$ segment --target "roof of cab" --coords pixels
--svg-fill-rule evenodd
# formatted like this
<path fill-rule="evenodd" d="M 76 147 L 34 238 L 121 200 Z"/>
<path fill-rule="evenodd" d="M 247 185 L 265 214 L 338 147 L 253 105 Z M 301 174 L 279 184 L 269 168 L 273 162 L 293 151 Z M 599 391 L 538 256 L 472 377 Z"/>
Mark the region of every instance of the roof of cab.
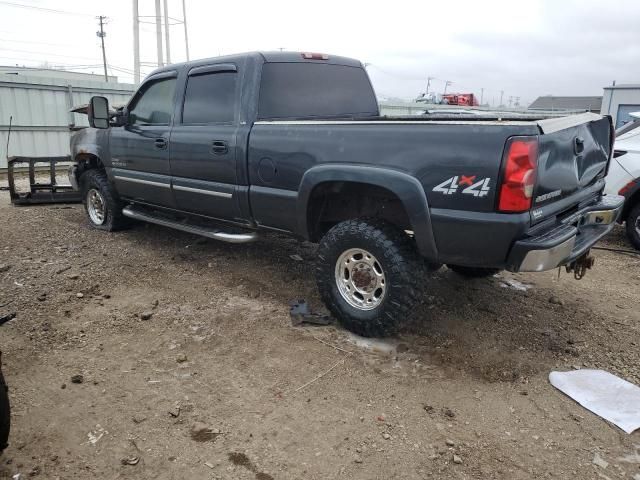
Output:
<path fill-rule="evenodd" d="M 320 63 L 358 67 L 363 67 L 362 63 L 358 60 L 351 58 L 328 54 L 328 60 L 305 59 L 302 52 L 280 51 L 255 51 L 207 58 L 187 61 L 189 62 L 176 63 L 159 68 L 150 73 L 148 76 L 155 74 L 193 66 L 199 66 L 222 62 L 232 62 L 246 59 L 248 57 L 261 57 L 264 62 L 269 63 L 301 63 L 305 62 L 312 63 Z"/>

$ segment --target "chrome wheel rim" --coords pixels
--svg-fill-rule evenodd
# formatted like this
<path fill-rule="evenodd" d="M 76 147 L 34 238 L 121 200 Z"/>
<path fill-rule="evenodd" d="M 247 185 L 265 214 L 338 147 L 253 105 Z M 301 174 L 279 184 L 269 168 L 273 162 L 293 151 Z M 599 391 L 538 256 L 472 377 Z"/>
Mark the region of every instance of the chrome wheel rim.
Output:
<path fill-rule="evenodd" d="M 356 248 L 347 250 L 341 254 L 336 263 L 335 272 L 335 279 L 338 290 L 345 301 L 354 308 L 365 311 L 374 309 L 380 305 L 384 299 L 387 291 L 387 284 L 384 272 L 380 263 L 373 254 L 363 249 Z"/>
<path fill-rule="evenodd" d="M 636 232 L 640 237 L 640 216 L 637 216 L 635 222 L 635 228 Z"/>
<path fill-rule="evenodd" d="M 87 210 L 90 218 L 93 223 L 97 225 L 101 225 L 104 223 L 106 216 L 106 205 L 105 201 L 103 197 L 99 191 L 95 189 L 90 189 L 87 193 Z"/>

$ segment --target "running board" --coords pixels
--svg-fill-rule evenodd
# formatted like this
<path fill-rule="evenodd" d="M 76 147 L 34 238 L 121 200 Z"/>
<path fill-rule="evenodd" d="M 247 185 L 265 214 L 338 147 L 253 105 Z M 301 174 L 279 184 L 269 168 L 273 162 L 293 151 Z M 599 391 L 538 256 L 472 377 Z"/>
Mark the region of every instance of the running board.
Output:
<path fill-rule="evenodd" d="M 151 214 L 142 212 L 131 207 L 125 207 L 122 211 L 123 215 L 133 219 L 156 224 L 209 238 L 230 243 L 246 243 L 254 241 L 258 239 L 258 234 L 254 232 L 240 233 L 229 233 L 218 230 L 185 224 L 167 219 L 151 215 Z"/>

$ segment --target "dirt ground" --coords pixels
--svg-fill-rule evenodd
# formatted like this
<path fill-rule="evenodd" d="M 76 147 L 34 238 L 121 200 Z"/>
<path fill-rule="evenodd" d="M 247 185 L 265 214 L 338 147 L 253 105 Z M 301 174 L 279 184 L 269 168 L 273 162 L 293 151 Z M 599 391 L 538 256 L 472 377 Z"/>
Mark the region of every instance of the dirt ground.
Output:
<path fill-rule="evenodd" d="M 4 191 L 0 196 L 0 316 L 13 311 L 18 316 L 0 328 L 0 347 L 13 407 L 11 445 L 0 459 L 0 478 L 109 479 L 403 479 L 528 478 L 640 479 L 640 432 L 628 435 L 587 411 L 548 384 L 548 373 L 554 369 L 602 368 L 640 385 L 640 257 L 596 250 L 596 267 L 579 283 L 566 273 L 508 274 L 481 280 L 464 280 L 444 268 L 432 276 L 424 307 L 405 321 L 399 337 L 368 345 L 336 326 L 291 326 L 288 302 L 302 297 L 319 309 L 312 268 L 315 246 L 272 234 L 251 245 L 228 245 L 151 225 L 137 224 L 127 231 L 110 234 L 90 229 L 80 205 L 12 208 Z M 600 245 L 629 249 L 621 228 Z"/>

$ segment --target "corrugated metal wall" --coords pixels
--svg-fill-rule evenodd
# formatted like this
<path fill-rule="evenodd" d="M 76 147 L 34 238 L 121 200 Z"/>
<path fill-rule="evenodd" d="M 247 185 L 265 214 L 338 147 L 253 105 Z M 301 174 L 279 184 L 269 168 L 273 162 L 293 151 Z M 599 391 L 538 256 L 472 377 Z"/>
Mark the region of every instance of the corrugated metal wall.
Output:
<path fill-rule="evenodd" d="M 134 86 L 129 84 L 107 83 L 72 79 L 30 77 L 19 75 L 0 75 L 0 168 L 6 168 L 6 150 L 9 119 L 13 116 L 10 142 L 8 152 L 10 156 L 56 156 L 69 154 L 69 126 L 87 126 L 86 115 L 69 113 L 72 107 L 88 103 L 92 95 L 101 95 L 107 97 L 112 105 L 126 104 L 134 90 Z"/>

